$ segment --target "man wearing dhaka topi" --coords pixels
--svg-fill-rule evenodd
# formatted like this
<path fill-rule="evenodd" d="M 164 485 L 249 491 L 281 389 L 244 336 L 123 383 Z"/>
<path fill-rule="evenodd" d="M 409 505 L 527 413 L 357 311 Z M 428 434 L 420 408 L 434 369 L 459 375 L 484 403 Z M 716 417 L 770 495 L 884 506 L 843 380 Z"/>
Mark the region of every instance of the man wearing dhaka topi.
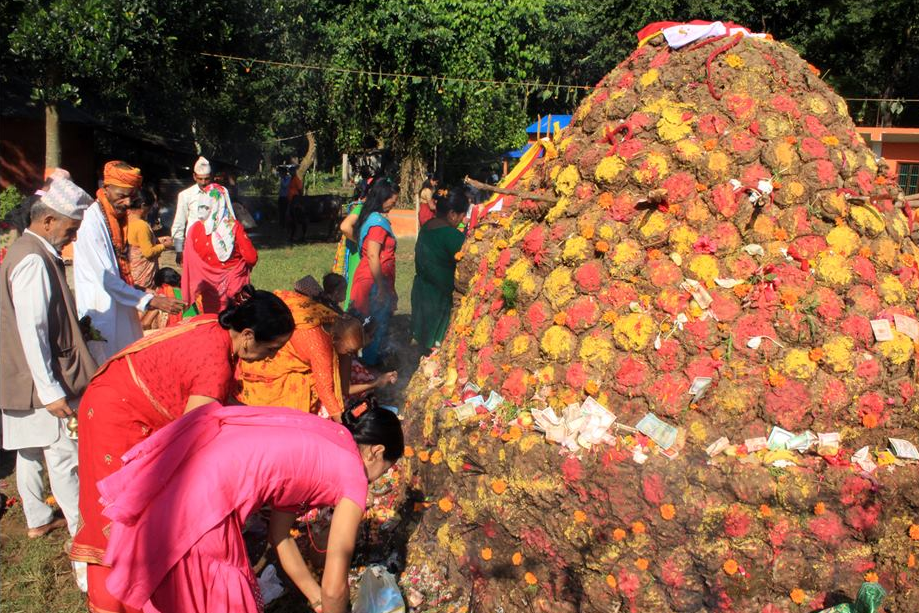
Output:
<path fill-rule="evenodd" d="M 146 292 L 135 287 L 132 280 L 126 242 L 127 210 L 132 200 L 137 197 L 143 180 L 140 170 L 122 161 L 110 161 L 104 166 L 103 187 L 96 192 L 96 201 L 87 209 L 74 246 L 74 280 L 77 308 L 79 317 L 89 316 L 97 340 L 90 341 L 90 347 L 96 359 L 100 364 L 142 336 L 139 314 L 151 308 L 174 314 L 182 311 L 182 301 Z"/>

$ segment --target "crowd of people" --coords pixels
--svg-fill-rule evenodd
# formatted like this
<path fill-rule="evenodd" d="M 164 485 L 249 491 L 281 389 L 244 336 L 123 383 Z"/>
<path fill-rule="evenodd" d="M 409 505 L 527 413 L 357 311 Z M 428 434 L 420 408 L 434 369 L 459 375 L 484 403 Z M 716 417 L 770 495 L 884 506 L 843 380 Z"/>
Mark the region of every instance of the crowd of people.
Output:
<path fill-rule="evenodd" d="M 396 238 L 386 215 L 399 197 L 396 185 L 378 179 L 342 225 L 355 261 L 342 275 L 331 273 L 318 282 L 308 276 L 275 293 L 253 289 L 249 277 L 259 255 L 234 212 L 230 191 L 212 180 L 209 162 L 201 157 L 193 167 L 194 184 L 180 194 L 170 236 L 157 238 L 147 219 L 156 197 L 144 190 L 141 170 L 119 160 L 107 163 L 95 198 L 81 189 L 64 170 L 54 170 L 27 203 L 27 226 L 0 263 L 0 406 L 3 410 L 3 447 L 17 451 L 16 478 L 31 539 L 66 526 L 73 539 L 68 551 L 91 612 L 259 610 L 258 586 L 246 555 L 242 529 L 249 514 L 271 507 L 269 539 L 286 574 L 318 612 L 345 611 L 349 599 L 347 576 L 370 484 L 399 460 L 405 447 L 399 417 L 366 394 L 396 381 L 396 373 L 375 370 L 385 352 L 388 324 L 396 307 L 395 274 Z M 458 229 L 469 202 L 460 192 L 435 196 L 436 215 L 423 225 L 416 253 L 427 261 L 412 293 L 414 335 L 427 350 L 442 339 L 449 313 L 454 254 L 463 240 Z M 321 580 L 317 580 L 289 532 L 306 508 L 334 508 Z M 45 462 L 62 518 L 44 501 L 42 472 Z M 73 291 L 69 288 L 61 253 L 73 242 Z M 183 273 L 158 264 L 161 253 L 175 248 Z"/>

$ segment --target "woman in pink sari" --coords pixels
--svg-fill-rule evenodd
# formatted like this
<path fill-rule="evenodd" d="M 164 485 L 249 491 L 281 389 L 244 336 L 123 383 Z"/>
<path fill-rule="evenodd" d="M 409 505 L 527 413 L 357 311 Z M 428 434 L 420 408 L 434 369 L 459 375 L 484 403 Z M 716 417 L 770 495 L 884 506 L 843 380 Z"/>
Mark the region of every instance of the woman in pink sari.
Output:
<path fill-rule="evenodd" d="M 318 612 L 342 613 L 349 603 L 348 572 L 361 518 L 365 509 L 368 485 L 389 469 L 402 455 L 404 444 L 400 420 L 386 409 L 361 407 L 345 414 L 341 424 L 292 409 L 240 406 L 226 408 L 213 403 L 188 414 L 152 435 L 125 455 L 125 467 L 98 483 L 107 516 L 113 521 L 105 562 L 113 567 L 106 584 L 110 592 L 126 604 L 149 613 L 234 611 L 245 613 L 260 612 L 260 599 L 255 575 L 249 565 L 241 529 L 249 515 L 268 503 L 272 508 L 269 536 L 285 572 Z M 321 586 L 314 578 L 289 532 L 297 516 L 307 508 L 334 507 Z"/>
<path fill-rule="evenodd" d="M 257 252 L 240 222 L 235 218 L 226 189 L 216 183 L 206 187 L 206 197 L 202 195 L 198 204 L 198 220 L 189 227 L 184 255 L 182 278 L 182 292 L 186 305 L 192 305 L 200 296 L 203 313 L 218 313 L 227 307 L 230 299 L 250 282 L 250 274 L 258 260 Z"/>

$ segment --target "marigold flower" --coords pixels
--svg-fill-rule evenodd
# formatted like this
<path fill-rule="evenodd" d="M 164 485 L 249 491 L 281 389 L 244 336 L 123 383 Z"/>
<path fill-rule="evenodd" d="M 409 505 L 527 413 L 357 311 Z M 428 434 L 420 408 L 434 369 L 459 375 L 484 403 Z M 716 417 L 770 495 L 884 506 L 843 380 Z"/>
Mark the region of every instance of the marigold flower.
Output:
<path fill-rule="evenodd" d="M 648 559 L 643 558 L 638 558 L 635 562 L 635 566 L 640 570 L 644 571 L 648 569 L 649 563 Z"/>
<path fill-rule="evenodd" d="M 599 253 L 605 253 L 609 251 L 610 246 L 608 242 L 604 240 L 600 240 L 595 243 L 595 251 Z"/>
<path fill-rule="evenodd" d="M 911 553 L 908 555 L 907 562 L 907 567 L 910 568 L 914 568 L 916 565 L 915 555 Z"/>
<path fill-rule="evenodd" d="M 406 445 L 404 449 L 404 454 L 403 452 L 404 457 L 409 458 L 416 456 L 414 450 L 412 446 Z"/>
<path fill-rule="evenodd" d="M 443 460 L 443 454 L 440 450 L 436 450 L 430 454 L 430 462 L 435 465 L 440 464 Z"/>
<path fill-rule="evenodd" d="M 866 413 L 862 419 L 862 424 L 867 428 L 875 428 L 878 424 L 878 418 L 876 414 L 872 413 Z"/>
<path fill-rule="evenodd" d="M 804 602 L 806 598 L 806 594 L 803 590 L 799 588 L 794 588 L 790 593 L 790 597 L 793 602 L 800 605 Z"/>
<path fill-rule="evenodd" d="M 626 531 L 621 528 L 616 528 L 613 532 L 613 539 L 616 541 L 621 541 L 625 539 L 627 535 Z"/>
<path fill-rule="evenodd" d="M 522 552 L 517 551 L 512 555 L 511 560 L 513 565 L 515 566 L 519 566 L 521 565 L 523 561 L 523 557 L 521 553 Z"/>
<path fill-rule="evenodd" d="M 524 576 L 524 579 L 527 584 L 532 586 L 537 584 L 538 582 L 536 575 L 531 572 L 527 572 Z"/>
<path fill-rule="evenodd" d="M 644 523 L 640 521 L 632 522 L 631 529 L 634 534 L 643 534 L 647 531 Z"/>
<path fill-rule="evenodd" d="M 596 395 L 599 391 L 599 387 L 597 383 L 591 380 L 589 380 L 586 384 L 584 389 L 586 393 L 592 396 Z"/>
<path fill-rule="evenodd" d="M 873 571 L 865 572 L 864 579 L 867 582 L 878 582 L 878 577 L 877 573 Z"/>
<path fill-rule="evenodd" d="M 660 514 L 663 519 L 668 520 L 672 520 L 675 516 L 675 508 L 673 504 L 665 504 L 660 507 Z"/>
<path fill-rule="evenodd" d="M 52 506 L 56 505 L 56 500 L 54 496 L 52 495 L 48 495 L 45 501 L 47 505 Z"/>
<path fill-rule="evenodd" d="M 614 575 L 611 573 L 606 575 L 606 584 L 614 591 L 617 587 L 617 581 Z"/>
<path fill-rule="evenodd" d="M 737 573 L 739 569 L 738 563 L 733 559 L 728 559 L 723 563 L 722 568 L 727 575 L 733 575 Z"/>
<path fill-rule="evenodd" d="M 448 498 L 444 497 L 438 501 L 438 506 L 443 513 L 449 513 L 453 509 L 454 505 L 452 501 Z"/>
<path fill-rule="evenodd" d="M 574 510 L 573 517 L 576 523 L 583 523 L 587 520 L 587 516 L 585 512 L 581 510 Z"/>
<path fill-rule="evenodd" d="M 504 493 L 507 488 L 507 484 L 504 480 L 500 479 L 494 479 L 491 484 L 492 489 L 495 493 L 499 495 Z"/>
<path fill-rule="evenodd" d="M 818 515 L 822 515 L 826 513 L 826 508 L 824 503 L 822 502 L 817 502 L 813 510 L 814 514 L 820 516 Z"/>
<path fill-rule="evenodd" d="M 480 554 L 483 560 L 487 561 L 492 559 L 493 553 L 492 549 L 488 547 L 486 547 L 481 550 Z"/>
<path fill-rule="evenodd" d="M 294 538 L 298 538 L 301 534 L 299 530 L 292 527 L 289 531 L 290 536 Z"/>
<path fill-rule="evenodd" d="M 919 540 L 919 524 L 912 524 L 909 529 L 909 537 L 913 540 Z"/>
<path fill-rule="evenodd" d="M 618 314 L 614 311 L 606 311 L 601 318 L 604 323 L 613 324 L 618 318 Z"/>
<path fill-rule="evenodd" d="M 430 453 L 426 450 L 420 450 L 417 455 L 418 459 L 422 462 L 428 462 L 430 458 Z"/>
<path fill-rule="evenodd" d="M 564 312 L 560 312 L 555 314 L 553 320 L 555 324 L 561 326 L 565 325 L 567 318 L 567 314 Z"/>
<path fill-rule="evenodd" d="M 820 362 L 824 356 L 824 352 L 822 348 L 814 348 L 809 351 L 808 355 L 810 360 L 814 362 Z"/>

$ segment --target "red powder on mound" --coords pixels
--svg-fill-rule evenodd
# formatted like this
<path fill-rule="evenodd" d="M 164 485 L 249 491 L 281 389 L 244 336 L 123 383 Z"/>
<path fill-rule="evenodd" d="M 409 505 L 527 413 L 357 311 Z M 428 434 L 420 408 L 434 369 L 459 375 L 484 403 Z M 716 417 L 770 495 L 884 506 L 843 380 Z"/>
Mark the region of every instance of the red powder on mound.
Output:
<path fill-rule="evenodd" d="M 734 194 L 734 190 L 732 185 L 728 183 L 723 183 L 712 188 L 712 197 L 716 209 L 720 214 L 726 218 L 733 218 L 737 212 L 739 208 L 738 202 Z"/>
<path fill-rule="evenodd" d="M 566 325 L 570 328 L 577 330 L 581 330 L 589 328 L 595 325 L 599 318 L 599 312 L 596 300 L 590 296 L 586 296 L 578 299 L 566 310 Z"/>
<path fill-rule="evenodd" d="M 810 422 L 810 398 L 808 388 L 799 381 L 787 380 L 784 385 L 777 387 L 772 387 L 765 393 L 764 406 L 765 412 L 780 426 L 788 430 L 795 431 L 807 426 Z"/>
<path fill-rule="evenodd" d="M 825 544 L 837 543 L 846 535 L 846 529 L 838 515 L 827 511 L 824 515 L 811 519 L 809 523 L 809 528 L 814 535 Z"/>
<path fill-rule="evenodd" d="M 520 318 L 515 315 L 504 314 L 498 321 L 495 326 L 493 334 L 494 340 L 499 343 L 503 343 L 509 339 L 520 327 Z"/>
<path fill-rule="evenodd" d="M 847 523 L 854 529 L 860 532 L 865 533 L 871 531 L 876 525 L 880 515 L 881 506 L 876 503 L 865 507 L 859 506 L 855 506 L 849 509 L 846 514 Z"/>
<path fill-rule="evenodd" d="M 540 330 L 545 322 L 547 321 L 548 317 L 543 303 L 539 302 L 534 302 L 527 311 L 525 316 L 529 329 L 534 332 Z"/>
<path fill-rule="evenodd" d="M 736 505 L 732 505 L 725 514 L 724 521 L 724 531 L 727 536 L 733 538 L 742 538 L 748 534 L 752 523 L 752 519 L 750 515 L 744 511 L 742 507 Z"/>
<path fill-rule="evenodd" d="M 632 600 L 636 597 L 640 587 L 640 581 L 637 575 L 624 568 L 619 571 L 618 578 L 618 587 L 620 591 L 627 599 Z"/>
<path fill-rule="evenodd" d="M 655 473 L 646 475 L 642 478 L 642 490 L 644 497 L 649 504 L 658 506 L 663 502 L 664 496 L 664 482 L 660 475 Z"/>
<path fill-rule="evenodd" d="M 741 305 L 736 299 L 724 292 L 709 291 L 713 301 L 710 307 L 711 310 L 717 318 L 719 322 L 728 323 L 734 320 L 739 314 L 741 310 Z"/>
<path fill-rule="evenodd" d="M 626 388 L 632 388 L 640 386 L 644 383 L 649 373 L 648 366 L 639 360 L 630 356 L 623 359 L 615 376 L 617 384 Z"/>
<path fill-rule="evenodd" d="M 661 579 L 669 587 L 678 589 L 683 587 L 686 582 L 683 572 L 679 569 L 678 564 L 674 558 L 668 557 L 661 566 Z"/>
<path fill-rule="evenodd" d="M 858 476 L 848 476 L 844 482 L 840 490 L 840 501 L 845 505 L 849 506 L 866 502 L 873 488 L 869 481 Z"/>
<path fill-rule="evenodd" d="M 501 390 L 501 394 L 519 405 L 522 404 L 526 396 L 527 388 L 527 371 L 519 367 L 511 370 L 508 376 L 503 383 Z"/>
<path fill-rule="evenodd" d="M 695 181 L 694 177 L 688 173 L 684 172 L 680 172 L 673 175 L 663 181 L 662 188 L 667 190 L 667 203 L 679 203 L 687 200 L 696 194 Z"/>
<path fill-rule="evenodd" d="M 524 237 L 522 243 L 522 248 L 524 252 L 533 257 L 536 264 L 538 265 L 543 254 L 545 239 L 545 226 L 541 225 L 535 225 Z M 483 259 L 483 263 L 487 264 L 487 259 Z"/>
<path fill-rule="evenodd" d="M 562 463 L 561 467 L 563 478 L 566 483 L 575 483 L 581 480 L 583 475 L 583 471 L 581 463 L 576 457 L 570 456 Z"/>
<path fill-rule="evenodd" d="M 670 285 L 677 285 L 682 279 L 682 272 L 680 268 L 669 259 L 651 260 L 648 264 L 648 274 L 649 278 L 654 285 L 658 287 L 664 287 Z"/>
<path fill-rule="evenodd" d="M 672 338 L 662 342 L 660 350 L 651 355 L 655 366 L 659 370 L 665 372 L 671 372 L 679 368 L 681 361 L 681 348 L 679 342 Z"/>
<path fill-rule="evenodd" d="M 573 389 L 578 390 L 583 389 L 587 382 L 587 376 L 582 363 L 576 362 L 569 366 L 566 373 L 566 383 Z"/>
<path fill-rule="evenodd" d="M 686 394 L 689 388 L 689 383 L 686 378 L 679 374 L 667 373 L 654 381 L 647 389 L 646 395 L 662 414 L 670 416 L 680 413 L 688 404 L 689 398 Z"/>
<path fill-rule="evenodd" d="M 611 218 L 617 221 L 626 223 L 630 221 L 638 215 L 639 211 L 636 207 L 635 203 L 627 193 L 620 193 L 612 199 L 609 209 L 609 214 Z"/>
<path fill-rule="evenodd" d="M 584 264 L 577 269 L 574 275 L 575 280 L 579 288 L 583 291 L 589 293 L 596 293 L 601 289 L 602 267 L 600 260 L 596 260 Z"/>
<path fill-rule="evenodd" d="M 853 338 L 865 345 L 870 344 L 873 340 L 873 334 L 869 319 L 863 316 L 853 314 L 843 320 L 840 326 L 841 333 L 845 335 Z"/>

